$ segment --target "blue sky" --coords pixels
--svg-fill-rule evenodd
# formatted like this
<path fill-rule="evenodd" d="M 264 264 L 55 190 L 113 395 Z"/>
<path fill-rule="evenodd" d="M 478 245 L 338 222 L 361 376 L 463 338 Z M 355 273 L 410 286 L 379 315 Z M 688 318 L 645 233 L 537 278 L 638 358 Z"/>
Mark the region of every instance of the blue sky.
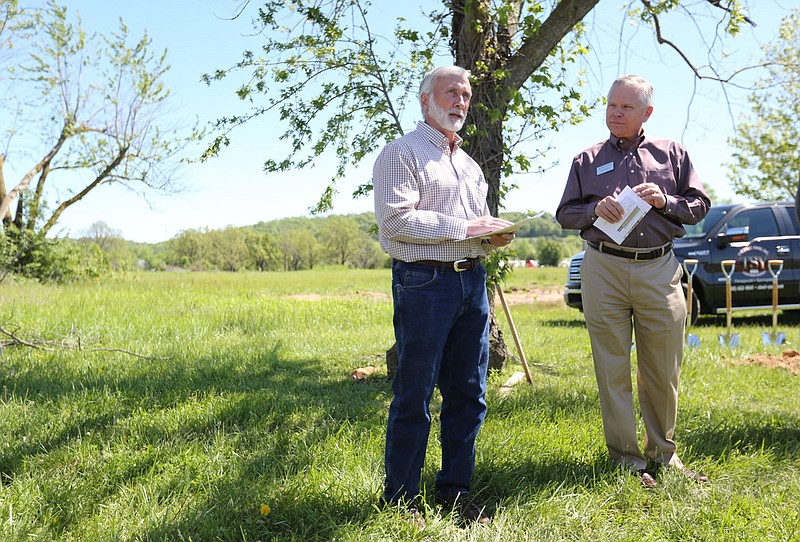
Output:
<path fill-rule="evenodd" d="M 263 161 L 283 145 L 277 138 L 282 131 L 262 120 L 236 132 L 231 146 L 217 159 L 185 168 L 182 175 L 189 189 L 180 195 L 142 199 L 120 188 L 104 187 L 63 214 L 59 232 L 76 236 L 93 223 L 103 221 L 130 241 L 163 242 L 185 229 L 242 226 L 289 216 L 306 216 L 332 174 L 334 165 L 323 160 L 312 169 L 267 176 L 262 170 Z M 624 24 L 619 2 L 603 0 L 586 20 L 593 49 L 589 59 L 589 93 L 600 97 L 618 74 L 637 73 L 649 79 L 655 87 L 654 114 L 645 126 L 650 135 L 681 141 L 686 146 L 703 180 L 720 195 L 738 200 L 729 189 L 724 163 L 732 156 L 726 141 L 733 133 L 733 121 L 746 110 L 745 91 L 728 88 L 731 112 L 717 83 L 695 82 L 690 71 L 673 51 L 656 46 L 651 32 Z M 250 35 L 248 20 L 226 20 L 235 1 L 213 0 L 65 0 L 69 10 L 80 12 L 85 31 L 104 33 L 116 29 L 121 16 L 134 37 L 147 30 L 155 50 L 167 49 L 171 69 L 167 78 L 175 99 L 170 115 L 177 121 L 191 121 L 196 117 L 203 123 L 242 109 L 234 93 L 234 82 L 205 86 L 199 76 L 238 61 L 243 50 L 258 48 L 259 38 Z M 555 165 L 542 174 L 523 175 L 514 180 L 521 187 L 511 192 L 505 203 L 507 210 L 554 212 L 561 195 L 572 155 L 607 136 L 602 110 L 579 126 L 565 129 L 537 144 L 551 146 L 546 158 Z M 792 6 L 790 0 L 752 0 L 750 14 L 759 26 L 747 28 L 726 50 L 731 66 L 757 62 L 762 45 L 776 38 L 779 22 Z M 334 214 L 372 211 L 371 198 L 352 199 L 351 192 L 371 176 L 370 159 L 339 182 Z M 666 19 L 664 31 L 677 42 L 686 43 L 682 38 L 698 34 L 682 20 Z M 371 11 L 386 21 L 394 21 L 399 3 L 374 0 Z M 693 50 L 696 64 L 705 63 L 701 44 L 694 40 L 687 50 Z M 418 121 L 418 107 L 409 108 L 404 123 L 410 129 Z M 707 39 L 713 27 L 701 19 Z M 7 171 L 10 185 L 17 178 Z"/>

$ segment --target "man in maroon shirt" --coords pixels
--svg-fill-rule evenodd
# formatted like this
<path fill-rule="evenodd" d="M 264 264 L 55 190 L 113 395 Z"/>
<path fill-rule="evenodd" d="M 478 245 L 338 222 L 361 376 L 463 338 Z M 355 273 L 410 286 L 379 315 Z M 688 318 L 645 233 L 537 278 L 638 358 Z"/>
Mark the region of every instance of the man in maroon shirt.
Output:
<path fill-rule="evenodd" d="M 681 284 L 682 268 L 672 252 L 672 240 L 686 234 L 683 224 L 696 224 L 706 215 L 711 204 L 683 146 L 676 142 L 646 137 L 642 127 L 652 113 L 653 87 L 640 76 L 622 76 L 613 82 L 608 96 L 606 123 L 612 135 L 574 158 L 556 218 L 564 229 L 578 229 L 588 246 L 581 268 L 582 301 L 592 348 L 606 442 L 611 460 L 639 475 L 644 487 L 655 487 L 655 469 L 660 466 L 672 467 L 700 483 L 708 478 L 690 470 L 679 460 L 674 439 L 680 371 L 683 350 L 686 306 Z M 649 206 L 643 217 L 618 244 L 598 227 L 597 219 L 614 224 L 624 224 L 625 210 L 618 197 L 627 186 Z M 634 332 L 636 341 L 638 399 L 645 427 L 644 453 L 640 450 L 634 413 L 630 369 L 631 342 Z"/>

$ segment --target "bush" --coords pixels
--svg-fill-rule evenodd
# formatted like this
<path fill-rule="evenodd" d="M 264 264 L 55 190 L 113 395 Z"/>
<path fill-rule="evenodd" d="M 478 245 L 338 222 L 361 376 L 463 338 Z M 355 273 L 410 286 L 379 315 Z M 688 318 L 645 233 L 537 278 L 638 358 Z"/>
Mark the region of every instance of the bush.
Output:
<path fill-rule="evenodd" d="M 537 250 L 539 258 L 539 263 L 544 266 L 557 266 L 562 258 L 561 244 L 559 242 L 549 239 L 540 239 L 537 243 Z"/>
<path fill-rule="evenodd" d="M 18 232 L 9 230 L 2 233 L 0 237 L 0 280 L 9 273 L 36 279 L 42 282 L 55 282 L 62 283 L 91 278 L 96 278 L 109 272 L 111 267 L 102 249 L 95 244 L 83 244 L 70 239 L 47 239 L 33 232 Z"/>

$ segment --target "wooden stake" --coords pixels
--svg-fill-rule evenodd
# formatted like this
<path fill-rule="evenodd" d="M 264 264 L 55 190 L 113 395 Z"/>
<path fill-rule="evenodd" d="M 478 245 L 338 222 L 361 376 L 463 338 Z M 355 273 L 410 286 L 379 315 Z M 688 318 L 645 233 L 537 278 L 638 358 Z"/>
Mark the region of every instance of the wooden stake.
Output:
<path fill-rule="evenodd" d="M 501 287 L 497 286 L 496 289 L 508 321 L 520 358 L 528 382 L 532 384 L 532 379 L 526 358 L 525 357 L 520 341 L 515 325 Z"/>

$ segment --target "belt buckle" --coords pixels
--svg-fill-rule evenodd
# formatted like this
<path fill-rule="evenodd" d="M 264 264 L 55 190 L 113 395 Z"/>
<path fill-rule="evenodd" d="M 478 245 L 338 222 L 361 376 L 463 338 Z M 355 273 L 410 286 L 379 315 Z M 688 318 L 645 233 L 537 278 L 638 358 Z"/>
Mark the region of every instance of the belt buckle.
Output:
<path fill-rule="evenodd" d="M 465 258 L 466 259 L 461 259 L 453 262 L 453 268 L 455 272 L 459 272 L 459 273 L 464 271 L 468 269 L 463 269 L 459 268 L 459 264 L 463 263 L 467 263 L 470 261 L 469 260 Z"/>

